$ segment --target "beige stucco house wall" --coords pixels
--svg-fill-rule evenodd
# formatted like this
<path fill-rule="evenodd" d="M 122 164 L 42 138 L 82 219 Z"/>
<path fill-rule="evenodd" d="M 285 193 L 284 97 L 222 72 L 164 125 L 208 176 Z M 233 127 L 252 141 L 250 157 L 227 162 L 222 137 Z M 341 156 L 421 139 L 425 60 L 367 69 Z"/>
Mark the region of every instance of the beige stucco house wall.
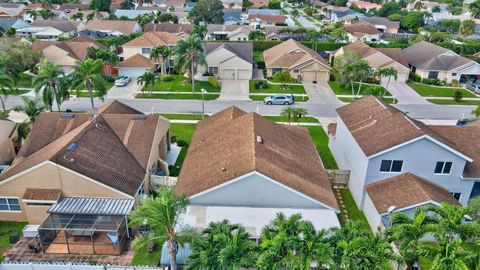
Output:
<path fill-rule="evenodd" d="M 214 50 L 206 56 L 207 67 L 203 67 L 203 70 L 198 72 L 202 72 L 208 70 L 209 67 L 217 67 L 219 72 L 214 75 L 220 79 L 252 79 L 252 72 L 253 68 L 252 64 L 239 57 L 235 54 L 229 50 L 222 48 Z"/>
<path fill-rule="evenodd" d="M 316 80 L 325 82 L 329 80 L 330 74 L 330 68 L 319 62 L 311 60 L 307 63 L 303 65 L 300 65 L 294 68 L 290 68 L 286 67 L 281 68 L 281 71 L 288 71 L 293 78 L 298 79 L 300 75 L 302 79 L 306 81 L 311 81 L 315 80 L 315 72 L 316 74 Z M 278 68 L 267 68 L 267 77 L 273 77 L 273 70 Z"/>

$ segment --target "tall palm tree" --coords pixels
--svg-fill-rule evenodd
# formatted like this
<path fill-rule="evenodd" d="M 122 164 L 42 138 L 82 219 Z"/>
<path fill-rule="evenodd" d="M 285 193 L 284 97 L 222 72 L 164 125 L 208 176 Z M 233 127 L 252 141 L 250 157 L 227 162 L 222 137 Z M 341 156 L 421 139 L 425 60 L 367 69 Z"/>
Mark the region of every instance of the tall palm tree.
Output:
<path fill-rule="evenodd" d="M 188 76 L 191 81 L 192 85 L 192 93 L 195 94 L 195 81 L 194 77 L 197 71 L 198 65 L 202 65 L 206 64 L 205 59 L 205 54 L 204 49 L 202 45 L 202 40 L 196 35 L 190 35 L 185 38 L 178 41 L 175 51 L 176 58 L 177 60 L 175 64 L 178 70 L 183 71 L 188 70 Z"/>
<path fill-rule="evenodd" d="M 2 105 L 3 112 L 7 111 L 6 110 L 5 102 L 11 92 L 11 89 L 13 84 L 13 80 L 2 71 L 0 71 L 0 101 Z"/>
<path fill-rule="evenodd" d="M 293 9 L 290 14 L 294 20 L 295 19 L 298 18 L 300 15 L 300 13 L 298 9 Z"/>
<path fill-rule="evenodd" d="M 28 15 L 34 20 L 36 20 L 38 16 L 38 12 L 35 10 L 27 10 L 26 13 Z"/>
<path fill-rule="evenodd" d="M 180 227 L 179 218 L 186 210 L 189 200 L 185 195 L 177 195 L 172 187 L 163 187 L 159 189 L 156 197 L 149 197 L 143 201 L 141 206 L 131 212 L 130 217 L 130 224 L 134 227 L 146 227 L 149 231 L 137 237 L 133 243 L 134 248 L 138 250 L 143 250 L 147 247 L 153 244 L 162 245 L 167 241 L 170 263 L 170 269 L 177 270 L 176 256 L 179 247 L 188 242 L 193 242 L 195 235 L 192 229 Z"/>
<path fill-rule="evenodd" d="M 249 236 L 244 227 L 238 224 L 230 224 L 227 219 L 221 222 L 211 223 L 202 233 L 200 239 L 191 243 L 192 253 L 188 258 L 189 265 L 189 269 L 242 269 L 255 266 L 256 251 L 257 247 L 255 242 L 249 239 Z"/>
<path fill-rule="evenodd" d="M 369 226 L 361 222 L 357 221 L 357 222 L 349 221 L 343 226 L 339 228 L 334 228 L 331 230 L 331 234 L 328 240 L 330 244 L 334 249 L 333 255 L 332 257 L 336 268 L 340 268 L 342 265 L 343 251 L 343 247 L 340 247 L 338 244 L 344 241 L 349 242 L 356 238 L 364 237 L 368 237 L 372 234 L 370 230 L 365 229 L 365 226 Z"/>
<path fill-rule="evenodd" d="M 101 59 L 86 59 L 86 60 L 76 62 L 75 69 L 73 75 L 72 88 L 76 90 L 78 96 L 81 90 L 86 89 L 88 90 L 89 95 L 91 103 L 91 108 L 96 116 L 96 111 L 94 103 L 94 90 L 98 98 L 99 97 L 102 101 L 107 91 L 105 84 L 105 80 L 101 74 L 103 67 L 103 63 Z"/>
<path fill-rule="evenodd" d="M 24 104 L 19 106 L 14 107 L 14 111 L 22 112 L 26 114 L 32 123 L 35 122 L 36 117 L 42 112 L 45 111 L 45 107 L 39 99 L 30 99 L 26 97 L 22 96 L 22 100 Z"/>
<path fill-rule="evenodd" d="M 443 203 L 439 206 L 427 206 L 425 209 L 428 215 L 433 219 L 431 227 L 431 230 L 436 239 L 441 243 L 445 243 L 454 241 L 457 237 L 463 240 L 468 240 L 469 222 L 465 222 L 465 216 L 469 214 L 469 209 L 458 205 L 454 205 L 446 203 Z"/>
<path fill-rule="evenodd" d="M 328 242 L 327 236 L 328 232 L 324 230 L 316 231 L 312 223 L 308 221 L 303 221 L 300 227 L 302 238 L 300 249 L 300 253 L 302 257 L 303 269 L 310 269 L 313 264 L 324 267 L 333 265 L 333 261 L 332 257 L 333 253 L 333 249 Z"/>
<path fill-rule="evenodd" d="M 36 77 L 33 78 L 32 82 L 36 95 L 41 94 L 43 103 L 48 110 L 53 111 L 52 107 L 55 102 L 59 111 L 62 109 L 60 107 L 66 96 L 68 99 L 68 92 L 58 86 L 60 85 L 61 78 L 64 74 L 60 67 L 46 60 L 37 65 L 38 69 L 38 73 Z"/>
<path fill-rule="evenodd" d="M 465 261 L 467 257 L 471 256 L 470 252 L 462 247 L 462 239 L 457 239 L 453 241 L 445 244 L 447 245 L 438 247 L 433 245 L 425 245 L 423 250 L 426 250 L 426 256 L 434 258 L 430 270 L 467 270 L 472 268 L 468 267 Z"/>
<path fill-rule="evenodd" d="M 352 98 L 355 99 L 355 94 L 354 85 L 355 81 L 357 78 L 357 66 L 354 64 L 356 63 L 351 63 L 347 64 L 344 70 L 344 72 L 342 76 L 343 77 L 349 81 L 350 83 L 352 94 Z"/>
<path fill-rule="evenodd" d="M 382 97 L 384 97 L 388 88 L 392 76 L 396 81 L 398 77 L 398 71 L 392 67 L 388 67 L 386 68 L 381 68 L 376 71 L 376 74 L 381 81 L 382 77 L 387 77 L 387 82 L 385 87 L 385 91 L 383 92 Z"/>
<path fill-rule="evenodd" d="M 163 61 L 163 66 L 164 64 L 163 71 L 165 74 L 166 72 L 169 58 L 172 54 L 172 50 L 167 46 L 161 46 L 160 54 L 161 54 Z"/>
<path fill-rule="evenodd" d="M 354 70 L 356 79 L 359 81 L 359 84 L 356 96 L 360 95 L 363 82 L 367 80 L 368 78 L 372 73 L 372 69 L 366 60 L 360 60 L 354 64 Z"/>
<path fill-rule="evenodd" d="M 150 53 L 150 59 L 154 61 L 156 64 L 160 62 L 161 52 L 161 47 L 159 46 L 153 47 Z M 163 73 L 163 68 L 162 70 L 162 75 Z"/>
<path fill-rule="evenodd" d="M 137 84 L 142 85 L 145 87 L 141 90 L 143 91 L 143 89 L 147 89 L 150 95 L 151 93 L 151 89 L 148 87 L 154 85 L 156 80 L 156 77 L 154 73 L 147 71 L 142 75 L 137 78 Z"/>

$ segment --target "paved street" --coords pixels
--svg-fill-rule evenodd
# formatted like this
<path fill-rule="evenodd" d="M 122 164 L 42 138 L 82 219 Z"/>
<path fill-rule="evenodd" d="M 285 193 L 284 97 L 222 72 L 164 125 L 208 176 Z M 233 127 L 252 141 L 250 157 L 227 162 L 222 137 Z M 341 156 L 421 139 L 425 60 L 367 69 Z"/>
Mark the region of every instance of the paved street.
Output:
<path fill-rule="evenodd" d="M 308 29 L 312 29 L 312 28 L 319 32 L 320 28 L 315 25 L 311 22 L 306 19 L 308 18 L 304 18 L 306 17 L 300 15 L 301 16 L 297 17 L 298 22 L 304 26 L 304 27 Z"/>
<path fill-rule="evenodd" d="M 139 110 L 147 113 L 152 112 L 177 113 L 201 113 L 201 100 L 163 100 L 141 99 L 118 99 L 121 101 Z M 443 106 L 437 105 L 403 105 L 399 104 L 394 106 L 407 113 L 411 117 L 415 118 L 430 119 L 459 119 L 463 117 L 471 117 L 470 112 L 476 106 L 463 106 L 447 105 Z M 260 102 L 246 101 L 224 101 L 214 100 L 205 102 L 207 113 L 214 113 L 233 105 L 237 106 L 246 111 L 255 111 L 261 114 L 278 114 L 285 107 L 281 105 L 264 105 Z M 296 106 L 302 107 L 307 109 L 310 115 L 317 117 L 328 118 L 334 118 L 337 116 L 335 109 L 342 106 L 342 104 L 323 104 L 310 102 L 298 103 Z M 88 98 L 80 98 L 68 101 L 62 104 L 62 109 L 70 109 L 80 111 L 85 111 L 90 109 L 90 103 Z M 11 108 L 17 105 L 21 105 L 23 100 L 18 96 L 10 96 L 7 100 L 7 107 Z M 104 103 L 97 99 L 94 104 L 99 107 Z M 108 102 L 113 99 L 105 98 L 104 102 Z"/>
<path fill-rule="evenodd" d="M 406 83 L 394 82 L 390 82 L 387 90 L 398 100 L 398 104 L 413 104 L 428 105 L 430 104 L 426 99 L 419 95 L 416 91 L 409 87 Z M 385 84 L 381 85 L 385 86 Z"/>

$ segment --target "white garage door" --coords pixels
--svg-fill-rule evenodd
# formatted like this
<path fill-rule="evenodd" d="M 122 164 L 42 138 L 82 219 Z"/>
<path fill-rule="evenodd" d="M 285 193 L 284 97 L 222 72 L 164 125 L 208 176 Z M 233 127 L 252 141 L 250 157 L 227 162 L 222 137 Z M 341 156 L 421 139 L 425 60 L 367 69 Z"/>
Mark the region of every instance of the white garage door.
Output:
<path fill-rule="evenodd" d="M 222 76 L 221 80 L 222 79 L 236 79 L 236 74 L 235 69 L 223 69 Z"/>
<path fill-rule="evenodd" d="M 310 82 L 314 81 L 315 79 L 320 82 L 324 82 L 328 81 L 329 77 L 329 76 L 328 72 L 324 71 L 317 71 L 319 72 L 311 71 L 305 71 L 303 72 L 302 73 L 302 77 L 303 81 Z"/>
<path fill-rule="evenodd" d="M 397 76 L 397 81 L 393 76 L 390 78 L 390 82 L 398 82 L 402 83 L 407 82 L 407 81 L 409 77 L 409 73 L 405 73 L 406 72 L 402 73 L 398 73 Z M 382 77 L 381 82 L 383 83 L 387 83 L 388 81 L 388 77 Z"/>
<path fill-rule="evenodd" d="M 238 78 L 236 79 L 248 80 L 252 79 L 252 70 L 244 69 L 246 70 L 241 69 L 239 70 L 237 70 L 237 74 Z"/>
<path fill-rule="evenodd" d="M 142 68 L 118 68 L 118 72 L 120 76 L 138 77 L 143 75 L 148 69 Z"/>

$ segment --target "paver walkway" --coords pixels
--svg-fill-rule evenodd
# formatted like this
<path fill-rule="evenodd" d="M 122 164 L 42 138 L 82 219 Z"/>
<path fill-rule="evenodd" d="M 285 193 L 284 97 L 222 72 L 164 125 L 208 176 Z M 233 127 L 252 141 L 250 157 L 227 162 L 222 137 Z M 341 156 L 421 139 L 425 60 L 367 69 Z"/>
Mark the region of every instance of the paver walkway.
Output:
<path fill-rule="evenodd" d="M 312 103 L 333 104 L 342 104 L 342 102 L 337 98 L 327 82 L 318 82 L 314 84 L 310 82 L 304 82 L 303 85 L 307 94 L 309 98 L 308 102 Z"/>
<path fill-rule="evenodd" d="M 432 105 L 428 101 L 405 83 L 395 82 L 390 82 L 387 89 L 398 101 L 398 104 L 409 104 L 428 105 Z M 386 87 L 386 83 L 382 83 L 382 86 Z"/>
<path fill-rule="evenodd" d="M 250 100 L 249 95 L 249 81 L 247 80 L 222 80 L 222 82 L 220 96 L 217 100 L 230 101 L 243 101 Z"/>

